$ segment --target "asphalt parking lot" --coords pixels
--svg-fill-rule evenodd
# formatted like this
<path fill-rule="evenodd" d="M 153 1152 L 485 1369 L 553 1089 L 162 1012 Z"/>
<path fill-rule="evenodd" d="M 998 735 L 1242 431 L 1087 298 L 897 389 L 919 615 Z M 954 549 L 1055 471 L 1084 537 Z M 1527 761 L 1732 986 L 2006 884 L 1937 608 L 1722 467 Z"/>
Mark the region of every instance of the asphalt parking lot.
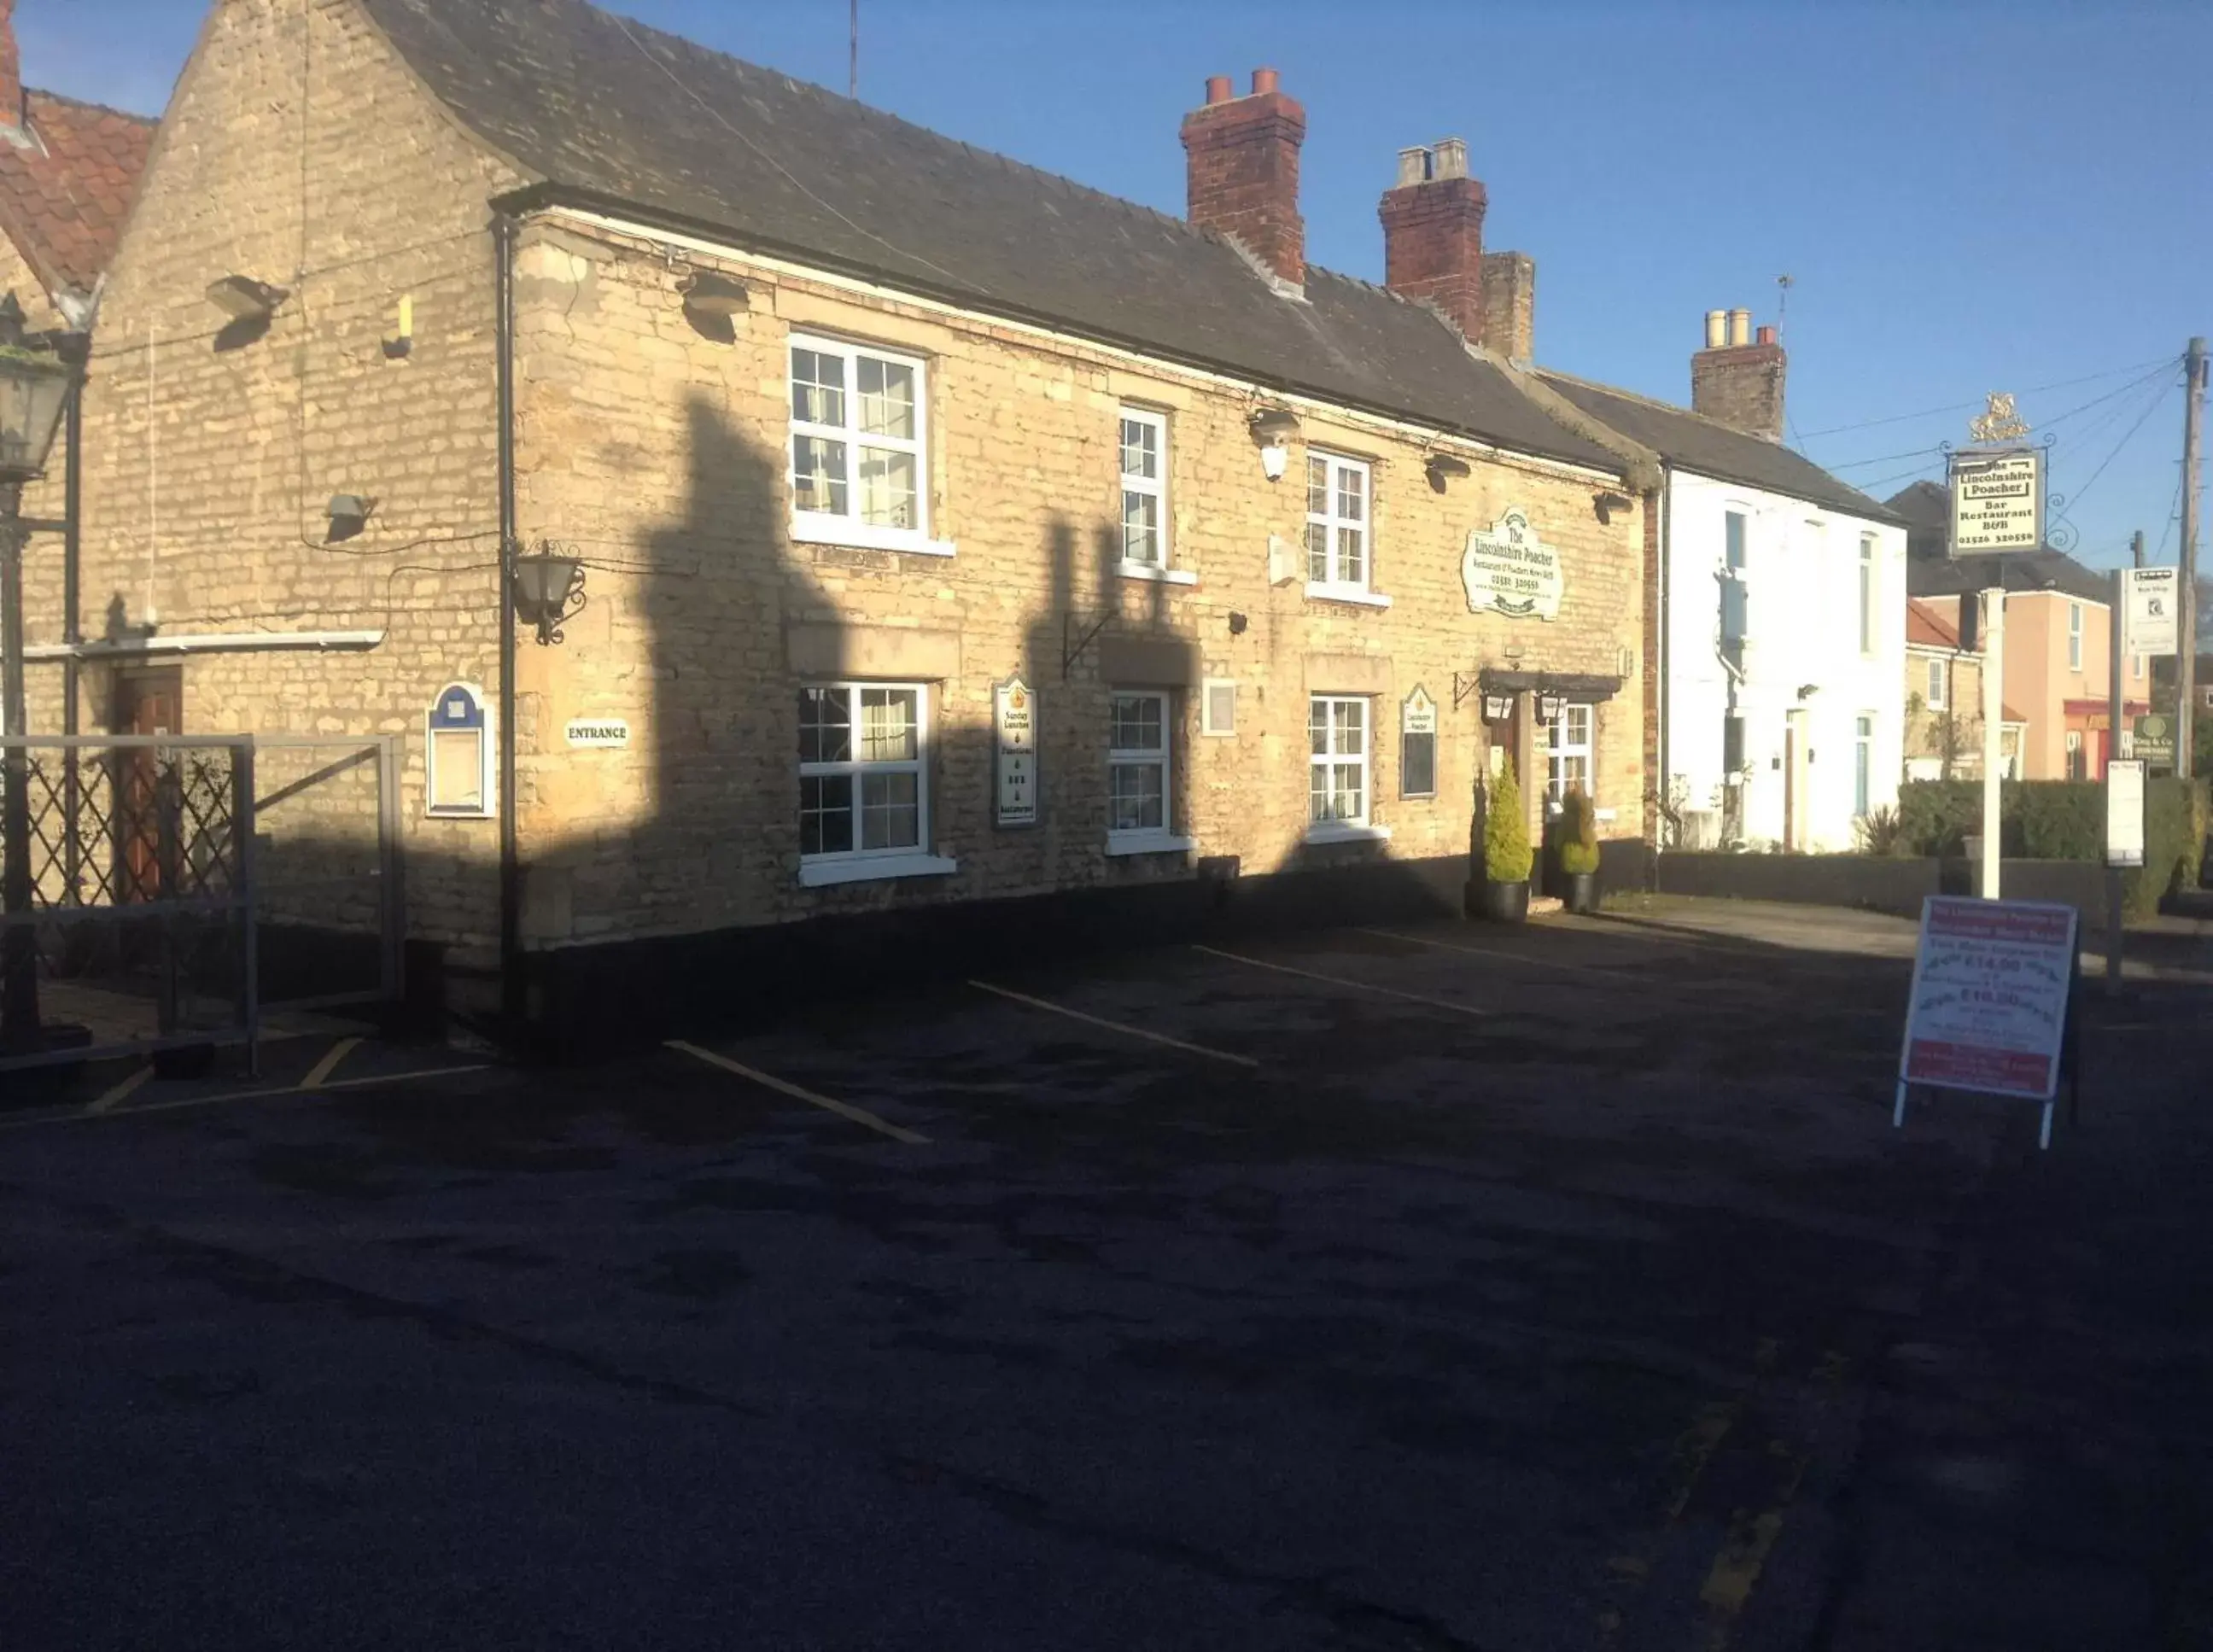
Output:
<path fill-rule="evenodd" d="M 832 1007 L 760 1037 L 698 1037 L 588 1070 L 521 1071 L 469 1051 L 286 1045 L 259 1081 L 125 1082 L 0 1120 L 0 1643 L 28 1647 L 484 1646 L 2165 1649 L 2213 1644 L 2213 1308 L 2201 1281 L 2210 1028 L 2202 990 L 2145 984 L 2088 1012 L 2083 1119 L 2039 1155 L 2029 1111 L 1960 1099 L 1889 1115 L 1906 960 L 1893 929 L 1847 918 L 1728 924 L 1667 902 L 1590 923 L 1356 930 L 1113 955 Z"/>

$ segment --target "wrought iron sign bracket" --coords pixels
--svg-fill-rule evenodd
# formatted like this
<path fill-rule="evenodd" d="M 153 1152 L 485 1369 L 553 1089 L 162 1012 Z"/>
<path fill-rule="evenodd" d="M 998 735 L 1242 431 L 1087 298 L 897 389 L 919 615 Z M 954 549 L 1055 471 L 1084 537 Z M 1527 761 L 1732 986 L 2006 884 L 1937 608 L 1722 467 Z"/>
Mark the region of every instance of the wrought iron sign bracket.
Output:
<path fill-rule="evenodd" d="M 1079 618 L 1071 611 L 1064 611 L 1062 673 L 1064 681 L 1070 680 L 1073 666 L 1100 634 L 1113 616 L 1111 613 L 1102 615 L 1079 636 L 1073 634 Z"/>

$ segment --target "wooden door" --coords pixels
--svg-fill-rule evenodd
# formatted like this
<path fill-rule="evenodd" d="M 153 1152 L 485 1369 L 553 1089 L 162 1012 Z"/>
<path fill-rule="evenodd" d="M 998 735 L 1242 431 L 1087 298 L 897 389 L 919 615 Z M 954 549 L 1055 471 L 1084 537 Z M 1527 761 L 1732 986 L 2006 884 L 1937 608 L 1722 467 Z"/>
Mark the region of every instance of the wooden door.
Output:
<path fill-rule="evenodd" d="M 118 754 L 114 787 L 119 900 L 143 901 L 160 899 L 167 887 L 162 862 L 158 759 L 150 748 L 129 750 Z M 183 733 L 180 667 L 168 667 L 124 673 L 119 676 L 112 728 L 119 734 L 147 736 L 178 735 Z"/>

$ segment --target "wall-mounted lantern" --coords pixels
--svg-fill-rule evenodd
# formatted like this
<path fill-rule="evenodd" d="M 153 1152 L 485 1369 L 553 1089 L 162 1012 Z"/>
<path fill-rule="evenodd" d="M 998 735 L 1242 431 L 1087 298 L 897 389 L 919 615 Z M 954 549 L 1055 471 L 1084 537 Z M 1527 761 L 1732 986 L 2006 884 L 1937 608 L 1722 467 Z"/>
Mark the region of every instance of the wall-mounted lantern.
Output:
<path fill-rule="evenodd" d="M 1280 480 L 1288 468 L 1288 448 L 1290 439 L 1298 434 L 1302 427 L 1296 416 L 1286 408 L 1266 408 L 1255 411 L 1248 424 L 1253 438 L 1260 445 L 1264 473 L 1270 481 Z"/>
<path fill-rule="evenodd" d="M 513 558 L 513 601 L 516 619 L 534 628 L 540 645 L 555 645 L 564 640 L 561 627 L 585 607 L 585 572 L 580 559 L 561 551 L 550 541 L 542 541 L 535 552 Z"/>
<path fill-rule="evenodd" d="M 1539 720 L 1547 724 L 1557 723 L 1562 716 L 1564 703 L 1563 695 L 1555 690 L 1546 689 L 1539 692 L 1537 704 Z"/>
<path fill-rule="evenodd" d="M 1509 694 L 1486 692 L 1482 695 L 1483 716 L 1486 722 L 1495 723 L 1509 721 L 1513 714 L 1513 696 Z"/>

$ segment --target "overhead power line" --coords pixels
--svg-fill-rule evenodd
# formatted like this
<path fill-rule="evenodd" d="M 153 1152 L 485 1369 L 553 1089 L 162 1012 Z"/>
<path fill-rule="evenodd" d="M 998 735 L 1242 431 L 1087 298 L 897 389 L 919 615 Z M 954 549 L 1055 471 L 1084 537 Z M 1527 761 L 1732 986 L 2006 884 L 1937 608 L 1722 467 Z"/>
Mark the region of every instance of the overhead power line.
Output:
<path fill-rule="evenodd" d="M 1984 405 L 1983 399 L 1971 400 L 1806 433 L 1803 439 L 1807 441 L 1956 411 L 1978 409 Z M 2176 358 L 2162 357 L 2029 388 L 2019 394 L 2036 394 L 2096 381 L 2155 367 L 2165 367 Z"/>

